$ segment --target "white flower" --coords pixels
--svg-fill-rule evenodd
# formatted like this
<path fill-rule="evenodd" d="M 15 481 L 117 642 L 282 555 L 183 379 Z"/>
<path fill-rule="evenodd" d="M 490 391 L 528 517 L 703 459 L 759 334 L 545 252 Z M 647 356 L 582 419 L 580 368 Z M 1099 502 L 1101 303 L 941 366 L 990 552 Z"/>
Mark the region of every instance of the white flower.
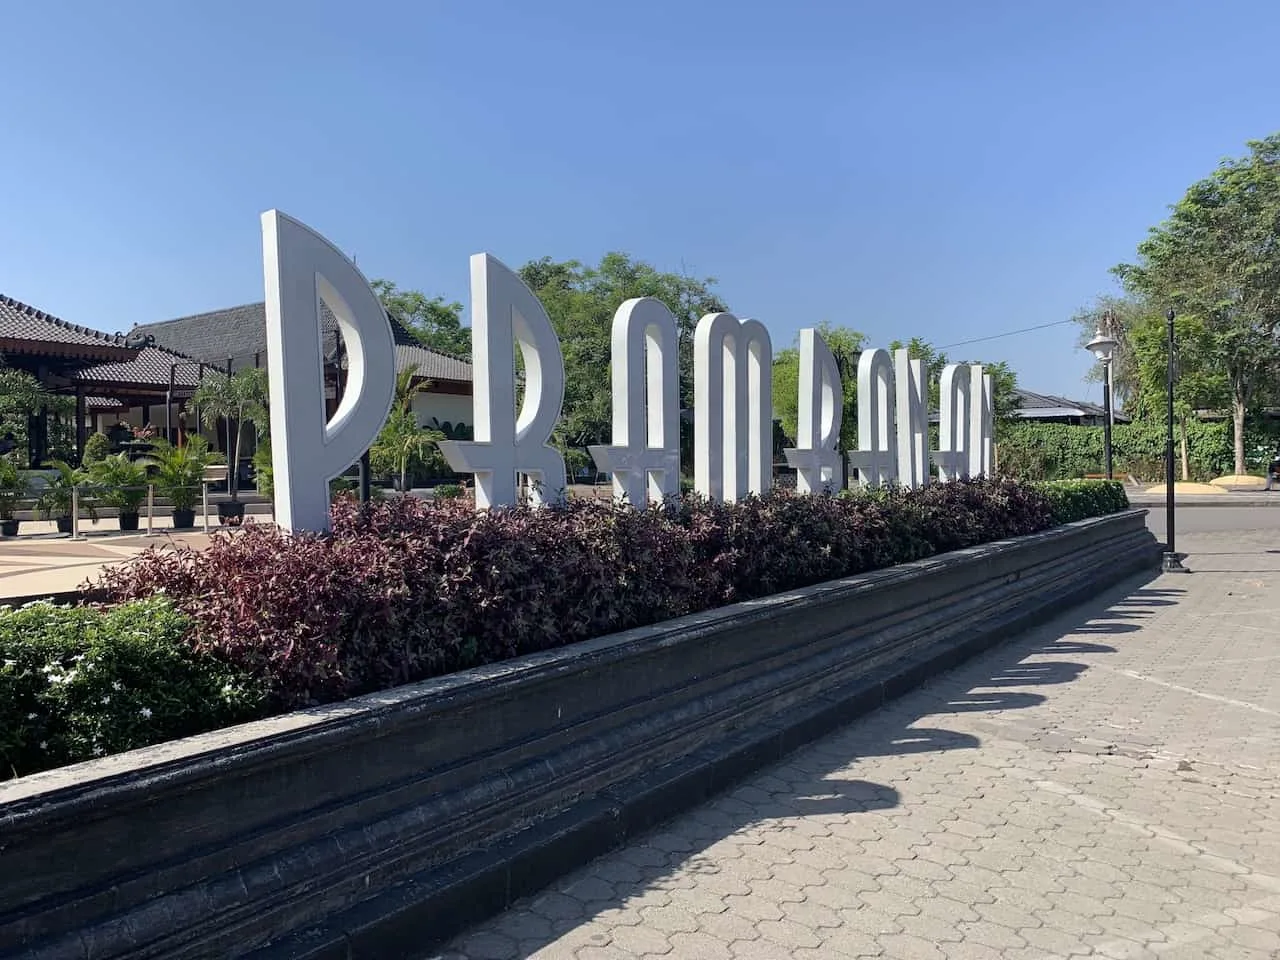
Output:
<path fill-rule="evenodd" d="M 27 720 L 33 721 L 38 719 L 38 715 L 33 712 L 27 715 Z"/>
<path fill-rule="evenodd" d="M 123 685 L 117 680 L 112 682 L 112 690 L 119 691 L 123 689 Z"/>
<path fill-rule="evenodd" d="M 48 750 L 48 745 L 47 741 L 41 741 L 38 747 L 42 750 Z"/>
<path fill-rule="evenodd" d="M 101 705 L 108 705 L 110 702 L 110 695 L 101 697 Z"/>
<path fill-rule="evenodd" d="M 147 707 L 142 707 L 139 711 L 140 716 L 141 716 L 145 719 L 150 719 L 152 715 L 151 709 Z"/>
<path fill-rule="evenodd" d="M 105 752 L 101 746 L 95 745 L 93 748 L 92 752 L 94 756 L 102 756 Z"/>

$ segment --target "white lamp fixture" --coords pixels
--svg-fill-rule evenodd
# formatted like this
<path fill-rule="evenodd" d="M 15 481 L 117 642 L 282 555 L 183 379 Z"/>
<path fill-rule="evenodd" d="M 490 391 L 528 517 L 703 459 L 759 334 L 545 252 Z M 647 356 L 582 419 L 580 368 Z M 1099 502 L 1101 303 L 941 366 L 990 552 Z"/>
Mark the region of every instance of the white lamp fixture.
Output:
<path fill-rule="evenodd" d="M 1086 346 L 1095 356 L 1099 360 L 1104 363 L 1109 363 L 1118 344 L 1117 340 L 1104 333 L 1102 329 L 1098 328 L 1093 339 Z"/>

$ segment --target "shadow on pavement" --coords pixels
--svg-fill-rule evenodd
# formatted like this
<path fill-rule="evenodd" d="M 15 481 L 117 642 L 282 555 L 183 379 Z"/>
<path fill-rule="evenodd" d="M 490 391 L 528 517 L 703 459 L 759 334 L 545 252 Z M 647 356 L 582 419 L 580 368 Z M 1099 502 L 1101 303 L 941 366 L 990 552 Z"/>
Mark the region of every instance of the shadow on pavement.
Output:
<path fill-rule="evenodd" d="M 1160 607 L 1176 604 L 1184 590 L 1145 588 L 1155 573 L 1127 581 L 1040 627 L 1004 643 L 829 736 L 756 773 L 696 809 L 588 865 L 454 941 L 454 946 L 427 955 L 434 960 L 480 960 L 484 957 L 525 957 L 553 943 L 602 912 L 620 908 L 642 896 L 652 904 L 652 893 L 682 884 L 670 875 L 681 868 L 700 874 L 721 872 L 707 848 L 731 836 L 746 834 L 745 842 L 805 843 L 805 834 L 791 823 L 807 817 L 851 817 L 897 807 L 903 800 L 894 786 L 831 776 L 863 758 L 977 749 L 982 741 L 972 734 L 918 723 L 930 717 L 973 711 L 1005 711 L 1038 706 L 1052 696 L 1052 687 L 1076 681 L 1090 668 L 1087 661 L 1039 657 L 1102 656 L 1117 651 L 1114 646 L 1075 639 L 1077 635 L 1131 634 Z M 1045 694 L 1003 688 L 1045 686 Z M 1062 638 L 1045 643 L 1047 629 L 1057 630 Z M 981 670 L 982 680 L 973 682 L 974 670 Z"/>

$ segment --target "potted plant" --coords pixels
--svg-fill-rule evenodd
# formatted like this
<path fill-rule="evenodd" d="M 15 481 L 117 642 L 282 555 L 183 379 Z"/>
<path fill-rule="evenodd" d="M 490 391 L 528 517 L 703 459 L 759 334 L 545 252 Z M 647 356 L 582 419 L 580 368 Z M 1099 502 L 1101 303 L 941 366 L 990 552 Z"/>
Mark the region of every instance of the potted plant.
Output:
<path fill-rule="evenodd" d="M 26 477 L 18 469 L 15 463 L 8 457 L 0 456 L 0 536 L 9 537 L 17 537 L 20 523 L 16 518 L 17 503 L 29 494 L 29 484 Z"/>
<path fill-rule="evenodd" d="M 265 371 L 257 368 L 248 368 L 233 374 L 213 373 L 202 380 L 191 401 L 201 412 L 205 426 L 214 429 L 220 421 L 224 422 L 227 440 L 229 501 L 219 503 L 219 518 L 221 523 L 239 524 L 244 518 L 244 505 L 238 498 L 238 473 L 245 425 L 251 423 L 256 426 L 259 436 L 264 434 L 267 421 L 268 386 Z"/>
<path fill-rule="evenodd" d="M 139 527 L 139 509 L 146 496 L 147 474 L 145 463 L 132 461 L 126 453 L 105 456 L 91 463 L 85 472 L 90 483 L 101 488 L 100 498 L 105 505 L 116 508 L 119 515 L 119 527 L 121 531 L 136 531 Z"/>
<path fill-rule="evenodd" d="M 428 459 L 437 448 L 437 442 L 445 438 L 441 432 L 419 426 L 415 415 L 410 409 L 393 409 L 371 450 L 371 459 L 392 469 L 397 489 L 403 493 L 408 493 L 410 488 L 410 468 Z"/>
<path fill-rule="evenodd" d="M 73 528 L 73 509 L 76 501 L 74 490 L 83 483 L 85 477 L 63 460 L 49 460 L 49 466 L 56 472 L 46 482 L 37 499 L 37 508 L 43 520 L 54 519 L 58 533 L 69 534 Z M 98 519 L 95 503 L 92 498 L 86 497 L 79 500 L 79 507 L 95 524 Z"/>
<path fill-rule="evenodd" d="M 154 468 L 153 479 L 158 492 L 172 504 L 173 529 L 190 529 L 194 527 L 195 505 L 199 498 L 205 468 L 208 464 L 208 444 L 202 437 L 190 436 L 185 446 L 175 446 L 163 440 L 156 443 L 147 463 Z"/>

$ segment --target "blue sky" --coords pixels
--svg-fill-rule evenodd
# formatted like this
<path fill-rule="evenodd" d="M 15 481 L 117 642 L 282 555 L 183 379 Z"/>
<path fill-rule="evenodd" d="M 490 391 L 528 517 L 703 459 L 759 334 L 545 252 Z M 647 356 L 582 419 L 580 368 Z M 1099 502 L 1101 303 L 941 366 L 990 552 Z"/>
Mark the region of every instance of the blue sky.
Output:
<path fill-rule="evenodd" d="M 467 256 L 484 249 L 513 266 L 542 255 L 591 261 L 616 248 L 668 269 L 715 276 L 734 311 L 765 321 L 780 348 L 803 326 L 825 320 L 866 331 L 876 345 L 918 334 L 941 345 L 1063 319 L 1113 286 L 1107 268 L 1123 259 L 1187 186 L 1252 139 L 1280 129 L 1280 74 L 1274 68 L 1280 4 L 1165 0 L 1041 2 L 697 2 L 372 2 L 220 1 L 0 3 L 6 40 L 0 99 L 0 291 L 77 322 L 109 331 L 262 298 L 260 212 L 274 206 L 313 226 L 355 257 L 366 274 L 467 302 Z M 1012 362 L 1024 387 L 1098 400 L 1100 388 L 1080 382 L 1089 365 L 1067 325 L 952 352 Z"/>

